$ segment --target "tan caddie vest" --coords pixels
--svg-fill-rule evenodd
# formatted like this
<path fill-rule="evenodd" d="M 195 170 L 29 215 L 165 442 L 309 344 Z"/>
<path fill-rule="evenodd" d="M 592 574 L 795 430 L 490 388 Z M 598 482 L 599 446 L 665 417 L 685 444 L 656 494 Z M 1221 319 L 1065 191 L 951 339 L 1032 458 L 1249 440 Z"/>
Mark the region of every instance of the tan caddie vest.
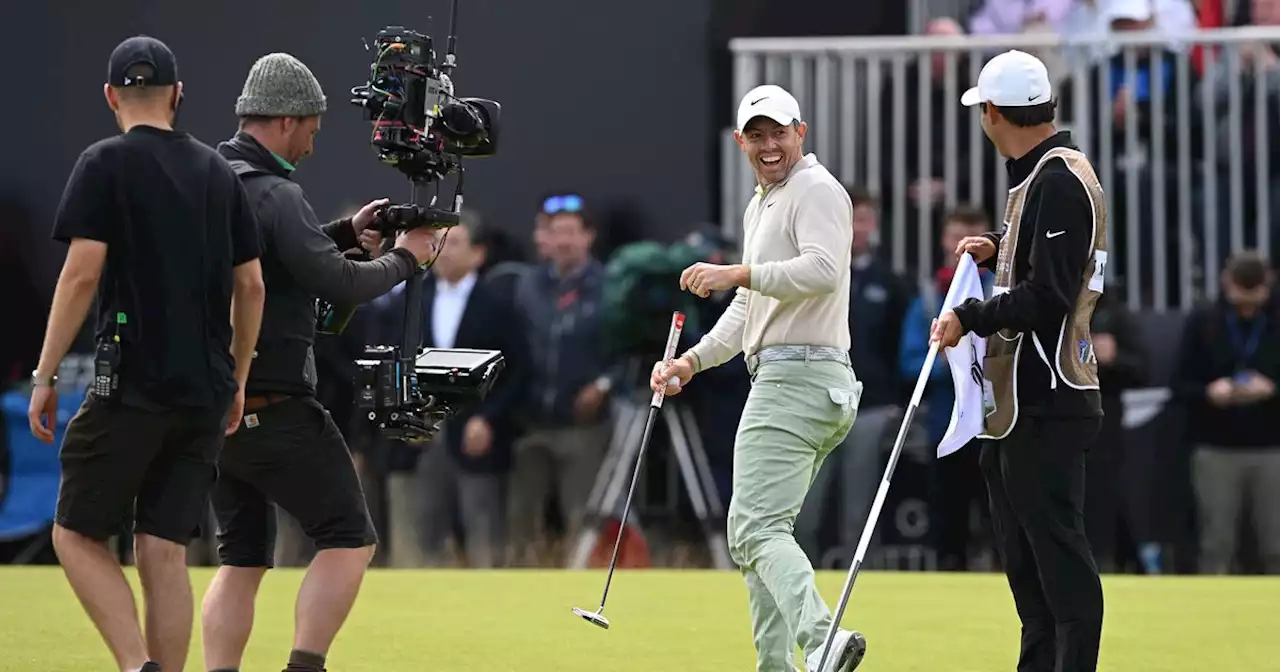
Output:
<path fill-rule="evenodd" d="M 1090 161 L 1081 151 L 1058 146 L 1050 150 L 1040 159 L 1026 180 L 1009 190 L 1004 220 L 1006 229 L 998 250 L 993 296 L 1006 292 L 1021 280 L 1015 271 L 1015 258 L 1027 190 L 1047 161 L 1061 157 L 1086 189 L 1093 205 L 1093 249 L 1082 271 L 1084 281 L 1072 312 L 1064 318 L 1056 336 L 1056 342 L 1042 342 L 1036 334 L 1003 329 L 986 339 L 986 355 L 983 363 L 985 416 L 985 439 L 1003 439 L 1011 432 L 1018 419 L 1018 366 L 1023 356 L 1039 357 L 1050 370 L 1051 387 L 1065 385 L 1078 390 L 1098 390 L 1097 360 L 1094 355 L 1090 327 L 1094 307 L 1103 290 L 1107 253 L 1107 217 L 1105 196 Z"/>

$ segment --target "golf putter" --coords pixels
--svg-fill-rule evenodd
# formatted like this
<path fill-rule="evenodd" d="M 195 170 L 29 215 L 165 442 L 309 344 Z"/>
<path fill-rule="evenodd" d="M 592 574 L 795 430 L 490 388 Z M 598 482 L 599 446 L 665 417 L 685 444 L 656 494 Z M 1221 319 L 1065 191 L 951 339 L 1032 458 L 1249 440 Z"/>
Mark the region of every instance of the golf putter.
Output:
<path fill-rule="evenodd" d="M 909 403 L 905 410 L 903 420 L 881 482 L 865 525 L 844 585 L 840 602 L 833 617 L 824 641 L 823 652 L 817 670 L 823 670 L 831 650 L 832 645 L 845 611 L 855 582 L 867 550 L 888 492 L 892 476 L 904 445 L 907 434 L 916 410 L 920 404 L 922 396 L 939 349 L 939 344 L 933 341 L 927 355 Z"/>
<path fill-rule="evenodd" d="M 573 613 L 593 624 L 606 630 L 610 627 L 610 623 L 603 613 L 612 579 L 616 566 L 620 544 L 624 531 L 644 455 L 665 397 L 664 391 L 660 390 L 653 394 L 649 412 L 623 510 L 606 580 L 598 609 L 594 613 L 578 607 L 572 609 Z M 679 338 L 684 324 L 685 316 L 678 311 L 673 314 L 664 354 L 663 361 L 668 363 L 674 358 Z M 678 379 L 674 377 L 669 381 L 670 386 L 678 384 Z"/>

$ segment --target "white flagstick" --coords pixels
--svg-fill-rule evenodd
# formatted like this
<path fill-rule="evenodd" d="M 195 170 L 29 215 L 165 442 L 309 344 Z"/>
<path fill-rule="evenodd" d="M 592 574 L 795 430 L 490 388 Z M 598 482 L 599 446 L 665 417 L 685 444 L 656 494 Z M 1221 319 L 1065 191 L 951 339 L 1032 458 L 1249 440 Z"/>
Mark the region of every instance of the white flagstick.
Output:
<path fill-rule="evenodd" d="M 937 354 L 939 350 L 939 342 L 932 342 L 907 408 L 890 457 L 863 531 L 844 585 L 841 599 L 828 629 L 823 648 L 823 653 L 816 672 L 823 670 L 835 636 L 844 613 L 856 578 L 873 534 L 888 491 L 891 479 L 905 441 L 906 435 L 916 410 L 919 405 Z"/>
<path fill-rule="evenodd" d="M 862 534 L 842 592 L 842 596 L 827 633 L 817 672 L 821 671 L 827 660 L 836 633 L 842 620 L 852 589 L 871 539 L 890 485 L 891 479 L 904 444 L 912 420 L 919 405 L 939 350 L 939 342 L 931 342 L 930 347 L 902 421 L 891 455 Z M 953 277 L 942 306 L 949 305 L 957 288 Z M 966 252 L 962 257 L 973 258 Z"/>

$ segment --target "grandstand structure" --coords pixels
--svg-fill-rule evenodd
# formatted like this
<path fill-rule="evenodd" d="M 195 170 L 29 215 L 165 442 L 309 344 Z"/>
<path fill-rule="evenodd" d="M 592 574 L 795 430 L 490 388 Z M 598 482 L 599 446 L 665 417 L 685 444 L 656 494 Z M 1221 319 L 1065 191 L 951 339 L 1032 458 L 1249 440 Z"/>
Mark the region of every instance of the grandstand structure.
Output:
<path fill-rule="evenodd" d="M 959 106 L 960 94 L 975 81 L 984 60 L 1010 48 L 1038 53 L 1049 65 L 1059 93 L 1059 119 L 1094 160 L 1109 201 L 1112 264 L 1108 281 L 1133 310 L 1180 310 L 1217 295 L 1221 262 L 1234 251 L 1251 247 L 1270 255 L 1275 244 L 1280 180 L 1270 153 L 1280 114 L 1280 70 L 1250 66 L 1250 48 L 1280 44 L 1280 27 L 1237 27 L 1181 33 L 1153 32 L 1100 33 L 1070 38 L 1050 33 L 999 35 L 740 38 L 729 42 L 734 59 L 733 90 L 737 96 L 761 83 L 776 83 L 794 92 L 811 126 L 808 145 L 842 181 L 867 185 L 880 199 L 887 218 L 884 243 L 895 270 L 909 275 L 930 273 L 935 257 L 936 225 L 943 210 L 963 202 L 984 206 L 999 217 L 1009 185 L 1002 164 L 981 132 L 976 110 Z M 724 233 L 736 239 L 753 182 L 749 167 L 738 159 L 730 128 L 722 133 L 721 216 Z M 938 200 L 912 198 L 914 184 L 929 177 L 942 184 Z"/>

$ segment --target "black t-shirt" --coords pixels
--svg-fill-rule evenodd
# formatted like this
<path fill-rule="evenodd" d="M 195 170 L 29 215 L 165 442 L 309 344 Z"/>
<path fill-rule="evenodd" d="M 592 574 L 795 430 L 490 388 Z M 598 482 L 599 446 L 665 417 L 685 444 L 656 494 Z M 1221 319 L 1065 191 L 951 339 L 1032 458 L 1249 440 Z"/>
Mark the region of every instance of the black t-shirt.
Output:
<path fill-rule="evenodd" d="M 110 339 L 119 328 L 121 346 L 120 379 L 125 403 L 160 408 L 225 406 L 235 389 L 230 317 L 234 267 L 257 258 L 261 252 L 257 227 L 242 184 L 226 161 L 210 148 L 185 133 L 137 125 L 127 132 L 95 143 L 81 154 L 66 185 L 56 217 L 52 238 L 65 242 L 81 237 L 107 243 L 107 258 L 98 287 L 95 333 L 99 340 Z M 124 323 L 117 325 L 117 313 L 125 313 Z"/>

